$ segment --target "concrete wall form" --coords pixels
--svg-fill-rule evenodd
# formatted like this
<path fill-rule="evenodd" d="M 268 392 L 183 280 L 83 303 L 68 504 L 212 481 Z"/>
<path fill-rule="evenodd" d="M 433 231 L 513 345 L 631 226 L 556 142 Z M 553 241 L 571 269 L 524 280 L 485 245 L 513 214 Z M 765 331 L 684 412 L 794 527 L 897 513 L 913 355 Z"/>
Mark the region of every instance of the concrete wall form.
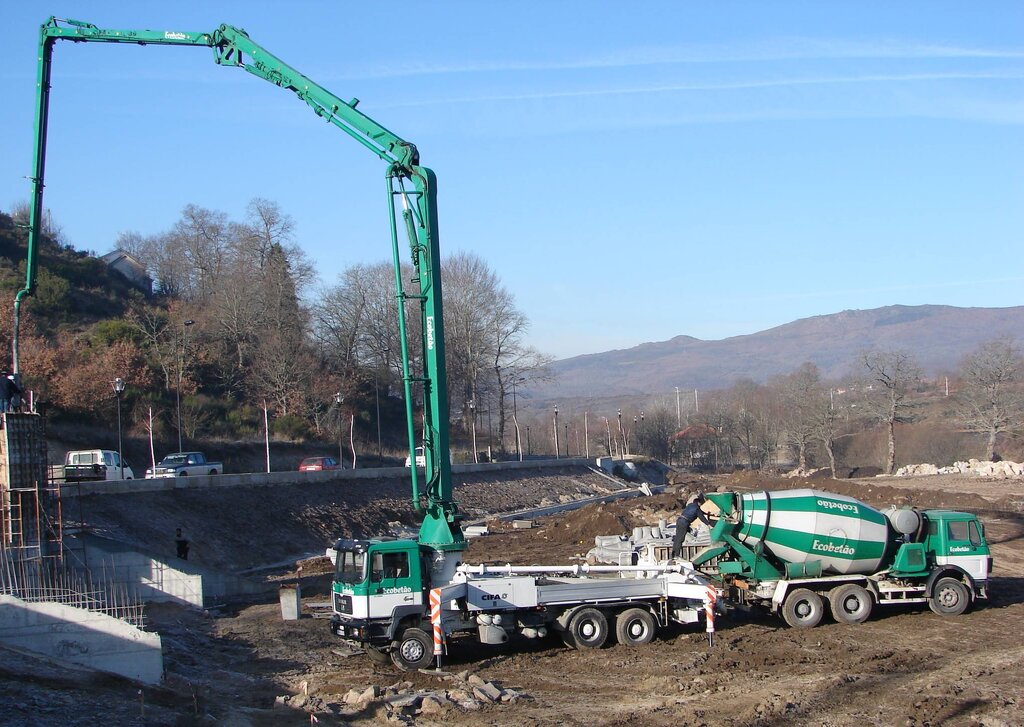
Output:
<path fill-rule="evenodd" d="M 53 659 L 70 662 L 149 684 L 159 684 L 163 675 L 162 645 L 159 634 L 143 631 L 123 621 L 104 614 L 51 602 L 26 602 L 13 596 L 0 595 L 0 643 L 42 654 Z"/>
<path fill-rule="evenodd" d="M 145 602 L 174 602 L 202 608 L 231 599 L 271 593 L 273 588 L 255 581 L 194 566 L 183 560 L 174 560 L 170 562 L 98 536 L 85 534 L 67 540 L 68 548 L 77 553 L 88 566 L 93 578 L 124 587 Z"/>
<path fill-rule="evenodd" d="M 404 467 L 393 467 L 313 472 L 290 471 L 286 472 L 256 473 L 191 476 L 174 478 L 89 482 L 62 487 L 62 496 L 90 495 L 169 491 L 177 489 L 197 489 L 246 486 L 275 486 L 316 482 L 402 478 L 411 479 L 409 469 Z M 595 460 L 584 458 L 563 458 L 559 459 L 452 465 L 452 473 L 495 472 L 571 466 L 593 465 Z"/>

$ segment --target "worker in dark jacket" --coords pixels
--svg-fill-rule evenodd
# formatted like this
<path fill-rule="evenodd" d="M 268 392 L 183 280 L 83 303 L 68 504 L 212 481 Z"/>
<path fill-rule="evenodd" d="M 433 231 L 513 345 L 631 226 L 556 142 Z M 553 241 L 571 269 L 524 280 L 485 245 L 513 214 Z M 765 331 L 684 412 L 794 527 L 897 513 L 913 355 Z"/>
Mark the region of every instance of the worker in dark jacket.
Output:
<path fill-rule="evenodd" d="M 682 544 L 686 537 L 693 522 L 698 519 L 705 524 L 709 524 L 707 515 L 700 509 L 705 500 L 704 495 L 699 493 L 686 505 L 676 522 L 676 528 L 673 543 L 672 553 L 673 557 L 682 556 Z"/>

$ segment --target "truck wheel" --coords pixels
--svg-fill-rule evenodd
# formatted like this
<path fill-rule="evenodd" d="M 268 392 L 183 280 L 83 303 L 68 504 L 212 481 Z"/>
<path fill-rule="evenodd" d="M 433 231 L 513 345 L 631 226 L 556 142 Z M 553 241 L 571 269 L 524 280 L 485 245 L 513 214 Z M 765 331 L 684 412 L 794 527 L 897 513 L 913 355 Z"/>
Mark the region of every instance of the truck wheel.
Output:
<path fill-rule="evenodd" d="M 208 474 L 211 475 L 217 475 L 218 473 L 216 469 L 211 469 Z"/>
<path fill-rule="evenodd" d="M 638 646 L 650 643 L 655 636 L 656 628 L 654 617 L 646 610 L 638 608 L 633 608 L 623 611 L 616 619 L 616 635 L 619 643 L 628 646 Z"/>
<path fill-rule="evenodd" d="M 572 644 L 576 649 L 589 648 L 599 648 L 604 645 L 608 637 L 608 623 L 604 614 L 598 608 L 582 608 L 573 616 L 569 622 L 567 633 L 572 640 Z"/>
<path fill-rule="evenodd" d="M 945 616 L 954 616 L 962 614 L 970 604 L 970 594 L 967 588 L 962 582 L 955 578 L 946 576 L 937 580 L 933 587 L 932 595 L 928 602 L 930 608 L 934 613 Z"/>
<path fill-rule="evenodd" d="M 391 658 L 394 664 L 402 671 L 415 671 L 429 665 L 433 658 L 433 643 L 431 637 L 420 628 L 407 628 L 396 641 L 395 649 L 391 652 Z"/>
<path fill-rule="evenodd" d="M 868 590 L 859 585 L 851 583 L 836 587 L 828 594 L 832 613 L 836 621 L 845 624 L 860 624 L 869 618 L 873 608 L 873 599 Z"/>
<path fill-rule="evenodd" d="M 806 588 L 800 588 L 792 591 L 788 596 L 783 604 L 782 613 L 784 619 L 789 626 L 796 628 L 813 628 L 819 624 L 824 614 L 824 607 L 821 597 L 816 593 Z"/>

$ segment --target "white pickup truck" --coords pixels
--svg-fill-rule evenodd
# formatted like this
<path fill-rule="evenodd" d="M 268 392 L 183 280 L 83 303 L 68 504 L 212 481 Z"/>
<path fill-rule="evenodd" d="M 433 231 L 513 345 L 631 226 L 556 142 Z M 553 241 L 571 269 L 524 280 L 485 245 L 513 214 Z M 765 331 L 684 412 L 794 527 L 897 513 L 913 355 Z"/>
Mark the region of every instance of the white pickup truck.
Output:
<path fill-rule="evenodd" d="M 130 479 L 134 479 L 135 475 L 127 461 L 123 461 L 117 451 L 96 449 L 72 451 L 67 452 L 64 466 L 55 465 L 51 467 L 51 479 L 62 479 L 66 482 L 77 482 Z"/>
<path fill-rule="evenodd" d="M 204 454 L 200 452 L 178 452 L 167 455 L 153 468 L 146 469 L 145 479 L 164 478 L 171 478 L 179 476 L 200 475 L 215 475 L 223 473 L 223 466 L 221 462 L 207 461 Z"/>

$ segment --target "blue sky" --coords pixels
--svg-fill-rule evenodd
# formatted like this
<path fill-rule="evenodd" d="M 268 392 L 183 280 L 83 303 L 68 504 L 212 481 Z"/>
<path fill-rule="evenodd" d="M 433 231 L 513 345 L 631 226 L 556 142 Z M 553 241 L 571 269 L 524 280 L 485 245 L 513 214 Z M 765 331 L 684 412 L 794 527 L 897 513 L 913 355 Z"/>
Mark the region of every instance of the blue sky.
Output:
<path fill-rule="evenodd" d="M 43 6 L 6 2 L 0 58 L 0 210 L 28 198 L 38 26 L 52 13 L 109 28 L 208 31 L 225 22 L 246 29 L 254 40 L 342 98 L 361 98 L 360 110 L 419 147 L 423 162 L 438 174 L 441 249 L 475 251 L 497 272 L 532 322 L 530 342 L 557 357 L 609 350 L 686 334 L 709 340 L 750 333 L 808 316 L 900 303 L 998 307 L 1024 304 L 1020 256 L 1024 205 L 1024 2 L 611 3 L 69 2 L 58 0 Z M 188 202 L 242 217 L 249 198 L 273 199 L 297 221 L 297 239 L 328 284 L 348 265 L 387 259 L 389 248 L 383 163 L 281 90 L 238 70 L 216 67 L 208 49 L 58 43 L 55 56 L 45 203 L 76 248 L 107 252 L 121 230 L 150 234 L 168 229 Z"/>

